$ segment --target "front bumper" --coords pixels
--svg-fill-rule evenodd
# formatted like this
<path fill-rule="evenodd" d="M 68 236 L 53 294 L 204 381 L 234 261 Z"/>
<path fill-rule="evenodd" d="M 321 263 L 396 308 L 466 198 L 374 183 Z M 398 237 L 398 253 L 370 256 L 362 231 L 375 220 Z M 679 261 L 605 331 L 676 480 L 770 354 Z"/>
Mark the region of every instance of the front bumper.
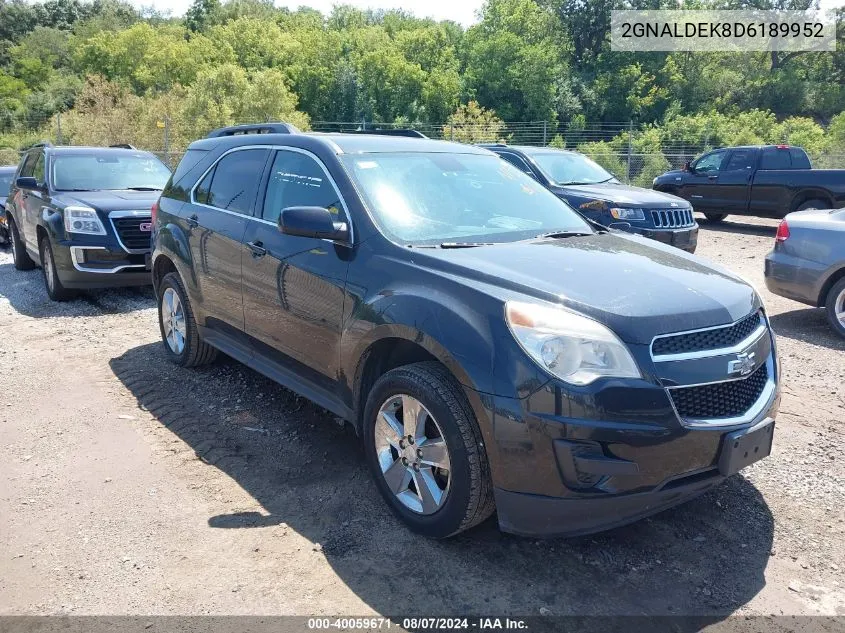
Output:
<path fill-rule="evenodd" d="M 90 289 L 148 285 L 152 283 L 148 253 L 137 253 L 131 254 L 119 247 L 79 244 L 67 241 L 54 245 L 54 255 L 58 272 L 63 285 L 68 288 L 79 289 Z"/>
<path fill-rule="evenodd" d="M 634 228 L 631 232 L 636 233 L 655 240 L 675 247 L 690 253 L 694 253 L 697 247 L 697 241 L 699 229 L 696 224 L 694 227 L 681 229 L 642 229 Z"/>

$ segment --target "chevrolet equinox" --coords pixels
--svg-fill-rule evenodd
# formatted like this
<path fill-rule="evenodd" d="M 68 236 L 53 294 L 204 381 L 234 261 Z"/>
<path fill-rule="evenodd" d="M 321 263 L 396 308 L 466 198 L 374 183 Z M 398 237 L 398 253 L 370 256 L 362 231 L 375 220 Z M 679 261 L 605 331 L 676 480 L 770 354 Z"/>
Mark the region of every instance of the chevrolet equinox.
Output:
<path fill-rule="evenodd" d="M 220 350 L 350 422 L 363 440 L 366 460 L 386 504 L 413 530 L 432 537 L 447 537 L 474 526 L 496 512 L 501 530 L 524 535 L 577 535 L 624 524 L 697 496 L 770 452 L 779 393 L 775 340 L 758 294 L 741 279 L 722 268 L 647 238 L 596 228 L 539 183 L 486 149 L 434 140 L 350 134 L 305 134 L 281 123 L 218 130 L 191 145 L 153 209 L 153 277 L 165 354 L 184 368 L 210 362 Z"/>

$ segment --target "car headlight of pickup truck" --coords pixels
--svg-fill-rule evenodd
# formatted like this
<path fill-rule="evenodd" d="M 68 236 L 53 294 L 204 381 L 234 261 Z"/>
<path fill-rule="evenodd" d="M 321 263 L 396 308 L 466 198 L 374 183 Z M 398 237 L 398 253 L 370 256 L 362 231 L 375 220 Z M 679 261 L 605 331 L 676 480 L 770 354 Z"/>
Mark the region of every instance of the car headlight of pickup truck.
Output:
<path fill-rule="evenodd" d="M 601 377 L 640 378 L 641 374 L 633 358 L 627 348 L 610 329 L 591 319 L 563 309 L 543 306 L 535 304 L 508 301 L 506 305 L 506 320 L 511 331 L 525 352 L 543 369 L 566 382 L 581 386 L 589 384 Z"/>
<path fill-rule="evenodd" d="M 106 235 L 106 231 L 96 211 L 92 208 L 79 206 L 69 206 L 64 209 L 64 223 L 66 231 L 71 233 L 95 235 Z"/>
<path fill-rule="evenodd" d="M 612 207 L 609 210 L 613 218 L 621 220 L 645 220 L 644 210 L 640 208 L 621 208 Z"/>

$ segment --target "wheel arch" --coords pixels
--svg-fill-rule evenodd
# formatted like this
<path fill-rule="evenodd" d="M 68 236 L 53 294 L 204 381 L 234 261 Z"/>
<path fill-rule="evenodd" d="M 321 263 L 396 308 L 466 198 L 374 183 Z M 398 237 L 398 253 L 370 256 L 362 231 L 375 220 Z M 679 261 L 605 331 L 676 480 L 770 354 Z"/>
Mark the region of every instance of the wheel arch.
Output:
<path fill-rule="evenodd" d="M 818 296 L 816 304 L 819 308 L 825 306 L 828 294 L 835 284 L 845 277 L 845 265 L 840 265 L 840 267 L 828 275 L 821 287 Z"/>
<path fill-rule="evenodd" d="M 800 190 L 794 197 L 790 208 L 790 212 L 795 212 L 803 203 L 813 200 L 819 200 L 825 202 L 828 206 L 825 208 L 834 208 L 833 199 L 830 193 L 822 189 L 817 189 L 813 188 Z"/>

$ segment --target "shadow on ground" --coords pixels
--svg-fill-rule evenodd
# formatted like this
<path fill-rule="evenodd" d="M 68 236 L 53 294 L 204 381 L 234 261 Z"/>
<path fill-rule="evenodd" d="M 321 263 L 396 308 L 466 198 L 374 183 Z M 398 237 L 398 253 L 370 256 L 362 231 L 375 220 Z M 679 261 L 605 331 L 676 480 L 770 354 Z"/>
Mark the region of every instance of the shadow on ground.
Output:
<path fill-rule="evenodd" d="M 334 422 L 334 417 L 234 361 L 223 358 L 213 365 L 189 371 L 167 363 L 160 343 L 136 347 L 109 362 L 113 371 L 139 403 L 207 462 L 229 476 L 261 505 L 264 511 L 216 515 L 208 518 L 210 528 L 251 529 L 284 523 L 314 543 L 320 542 L 325 558 L 350 589 L 378 613 L 399 615 L 488 615 L 523 614 L 592 615 L 596 614 L 701 615 L 709 622 L 721 620 L 761 591 L 773 536 L 773 518 L 759 491 L 740 475 L 732 478 L 715 490 L 680 507 L 621 529 L 586 538 L 538 541 L 501 534 L 493 520 L 448 541 L 435 542 L 412 535 L 391 515 L 370 479 L 355 432 Z M 675 630 L 699 630 L 699 623 Z"/>
<path fill-rule="evenodd" d="M 701 231 L 711 232 L 722 232 L 760 236 L 766 237 L 767 236 L 774 238 L 776 234 L 777 228 L 777 224 L 760 224 L 728 219 L 719 223 L 714 223 L 702 218 L 697 218 Z"/>
<path fill-rule="evenodd" d="M 777 314 L 770 316 L 770 322 L 777 335 L 810 344 L 824 347 L 834 350 L 845 351 L 845 340 L 834 331 L 829 321 L 825 310 L 817 308 L 805 308 Z"/>
<path fill-rule="evenodd" d="M 13 309 L 21 314 L 35 318 L 52 317 L 86 317 L 129 312 L 155 307 L 155 300 L 152 287 L 123 288 L 83 291 L 76 299 L 66 302 L 55 302 L 50 300 L 47 294 L 41 269 L 37 268 L 29 271 L 18 271 L 12 263 L 2 263 L 0 267 L 0 299 L 7 299 Z"/>

